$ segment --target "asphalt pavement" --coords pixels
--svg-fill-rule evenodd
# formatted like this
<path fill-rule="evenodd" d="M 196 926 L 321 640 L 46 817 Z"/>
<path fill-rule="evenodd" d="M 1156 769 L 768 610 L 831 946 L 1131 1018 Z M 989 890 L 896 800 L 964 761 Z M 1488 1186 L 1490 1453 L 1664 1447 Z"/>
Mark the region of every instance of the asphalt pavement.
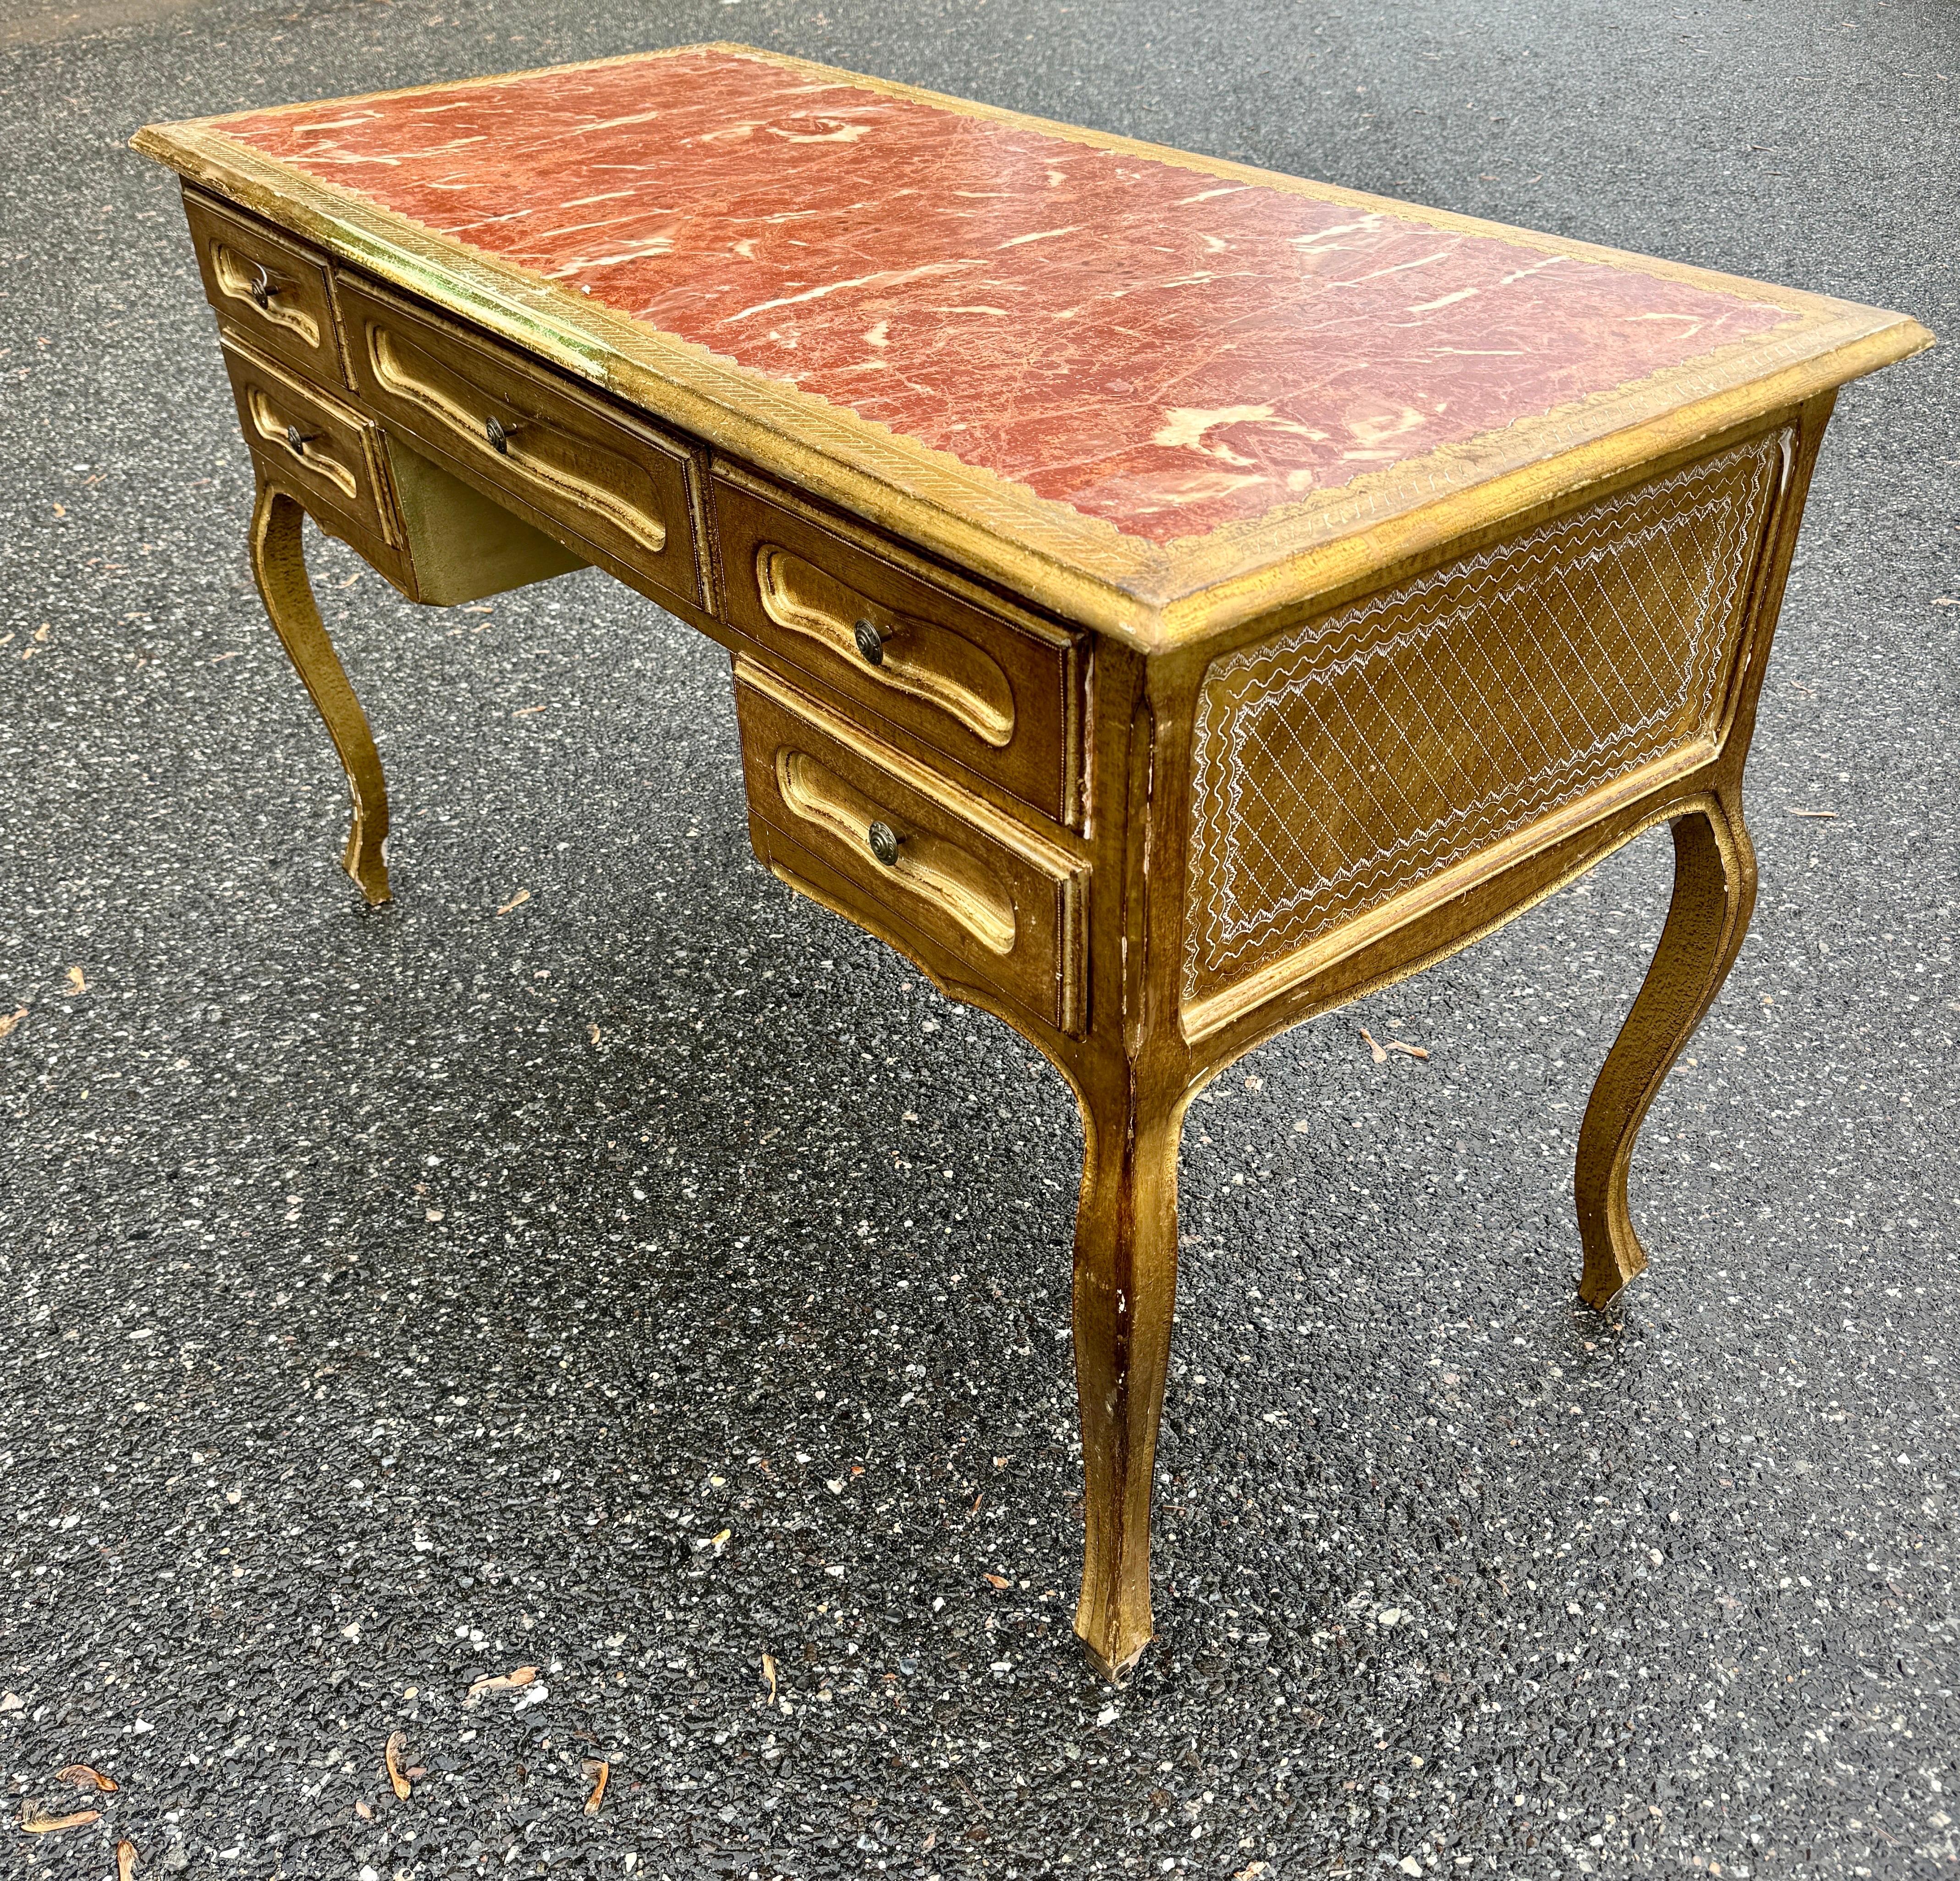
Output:
<path fill-rule="evenodd" d="M 1089 1676 L 1071 1641 L 1080 1492 L 1066 1332 L 1077 1123 L 1060 1079 L 1003 1027 L 945 1004 L 880 946 L 778 888 L 750 858 L 723 657 L 644 600 L 589 573 L 453 613 L 412 609 L 336 545 L 315 543 L 317 584 L 390 769 L 396 903 L 371 914 L 336 867 L 345 796 L 326 742 L 260 612 L 243 549 L 251 482 L 171 180 L 125 148 L 142 123 L 709 38 L 735 38 L 1115 131 L 1904 310 L 1958 338 L 1960 17 L 1949 4 L 1332 4 L 731 0 L 115 0 L 0 14 L 0 1750 L 11 1872 L 102 1877 L 126 1838 L 148 1876 L 750 1876 L 1923 1875 L 1960 1860 L 1956 969 L 1960 425 L 1952 345 L 1847 391 L 1825 450 L 1768 683 L 1751 775 L 1764 892 L 1738 968 L 1648 1122 L 1633 1189 L 1654 1267 L 1607 1316 L 1577 1307 L 1570 1167 L 1585 1095 L 1659 933 L 1669 858 L 1659 833 L 1441 969 L 1263 1048 L 1193 1108 L 1182 1160 L 1184 1272 L 1160 1478 L 1158 1641 L 1121 1695 Z M 1429 1050 L 1375 1064 L 1357 1026 Z M 98 1821 L 37 1835 L 18 1824 L 93 1808 Z"/>

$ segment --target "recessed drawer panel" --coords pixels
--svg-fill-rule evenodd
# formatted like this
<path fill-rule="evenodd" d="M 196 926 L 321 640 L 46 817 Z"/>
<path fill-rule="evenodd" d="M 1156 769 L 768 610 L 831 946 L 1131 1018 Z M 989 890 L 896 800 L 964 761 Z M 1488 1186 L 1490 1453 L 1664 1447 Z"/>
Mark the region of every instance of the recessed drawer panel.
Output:
<path fill-rule="evenodd" d="M 222 339 L 224 353 L 246 440 L 278 482 L 292 489 L 310 509 L 344 517 L 396 547 L 402 541 L 375 427 L 359 413 L 228 334 Z"/>
<path fill-rule="evenodd" d="M 298 365 L 311 376 L 337 385 L 347 384 L 325 259 L 290 239 L 197 194 L 186 192 L 186 209 L 205 291 L 222 319 L 265 351 Z"/>
<path fill-rule="evenodd" d="M 686 448 L 540 368 L 469 339 L 380 291 L 342 275 L 337 283 L 356 386 L 374 409 L 469 479 L 555 533 L 571 536 L 616 572 L 698 606 L 702 600 Z"/>
<path fill-rule="evenodd" d="M 1018 625 L 957 597 L 750 489 L 718 475 L 714 487 L 729 621 L 775 654 L 1064 825 L 1080 823 L 1081 660 L 1075 636 L 1030 619 Z"/>
<path fill-rule="evenodd" d="M 1080 1032 L 1087 864 L 807 698 L 750 661 L 737 660 L 736 689 L 748 797 L 754 816 L 826 864 L 864 905 L 858 918 L 877 932 L 889 925 L 925 937 L 957 957 L 975 979 L 1061 1031 Z"/>

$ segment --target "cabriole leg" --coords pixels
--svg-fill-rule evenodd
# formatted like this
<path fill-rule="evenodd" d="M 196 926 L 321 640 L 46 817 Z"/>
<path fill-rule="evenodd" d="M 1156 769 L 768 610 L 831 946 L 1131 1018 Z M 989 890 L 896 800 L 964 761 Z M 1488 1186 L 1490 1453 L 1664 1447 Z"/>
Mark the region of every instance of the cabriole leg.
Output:
<path fill-rule="evenodd" d="M 1601 1309 L 1647 1265 L 1647 1256 L 1631 1224 L 1628 1199 L 1628 1173 L 1636 1138 L 1647 1109 L 1677 1057 L 1710 1007 L 1740 948 L 1755 900 L 1757 876 L 1753 848 L 1739 809 L 1710 800 L 1673 820 L 1676 880 L 1663 932 L 1633 1008 L 1600 1073 L 1581 1126 L 1574 1186 L 1584 1258 L 1580 1293 L 1588 1305 Z"/>
<path fill-rule="evenodd" d="M 352 819 L 342 864 L 371 905 L 387 902 L 391 897 L 383 849 L 390 825 L 384 778 L 370 727 L 324 628 L 309 581 L 304 557 L 301 507 L 293 498 L 261 483 L 250 529 L 253 569 L 269 616 L 326 726 L 345 774 L 352 800 Z"/>
<path fill-rule="evenodd" d="M 1074 1294 L 1074 1342 L 1085 1466 L 1085 1555 L 1076 1629 L 1095 1668 L 1114 1683 L 1124 1683 L 1153 1634 L 1149 1563 L 1152 1478 L 1174 1309 L 1176 1265 L 1176 1166 L 1183 1102 L 1141 1101 L 1134 1091 L 1106 1103 L 1084 1102 L 1085 1161 L 1077 1224 Z"/>

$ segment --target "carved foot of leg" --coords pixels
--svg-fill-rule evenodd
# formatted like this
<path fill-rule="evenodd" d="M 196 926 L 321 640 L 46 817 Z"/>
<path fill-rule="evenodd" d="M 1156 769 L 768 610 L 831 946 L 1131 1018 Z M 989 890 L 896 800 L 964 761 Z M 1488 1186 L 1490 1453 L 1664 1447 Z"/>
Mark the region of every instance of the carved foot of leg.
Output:
<path fill-rule="evenodd" d="M 345 775 L 352 800 L 352 820 L 342 864 L 371 905 L 385 903 L 391 897 L 383 848 L 390 826 L 386 785 L 371 730 L 323 626 L 310 584 L 304 559 L 301 507 L 290 497 L 261 485 L 253 515 L 250 543 L 253 571 L 269 616 L 326 726 Z"/>
<path fill-rule="evenodd" d="M 370 905 L 380 906 L 391 900 L 392 896 L 383 848 L 383 839 L 377 839 L 371 833 L 358 804 L 353 813 L 342 857 L 342 867 L 360 889 Z"/>
<path fill-rule="evenodd" d="M 1634 1144 L 1643 1117 L 1674 1061 L 1706 1014 L 1739 950 L 1755 902 L 1757 878 L 1752 845 L 1738 808 L 1699 807 L 1673 822 L 1676 879 L 1663 933 L 1631 1012 L 1600 1073 L 1581 1127 L 1574 1187 L 1584 1256 L 1580 1294 L 1588 1305 L 1599 1310 L 1646 1266 L 1647 1257 L 1631 1224 L 1627 1182 Z"/>
<path fill-rule="evenodd" d="M 1176 1179 L 1181 1106 L 1143 1105 L 1128 1097 L 1101 1106 L 1085 1103 L 1085 1165 L 1077 1219 L 1074 1271 L 1074 1340 L 1085 1464 L 1085 1557 L 1076 1628 L 1091 1665 L 1112 1684 L 1124 1684 L 1153 1635 L 1149 1560 L 1152 1478 L 1175 1299 L 1176 1253 Z"/>

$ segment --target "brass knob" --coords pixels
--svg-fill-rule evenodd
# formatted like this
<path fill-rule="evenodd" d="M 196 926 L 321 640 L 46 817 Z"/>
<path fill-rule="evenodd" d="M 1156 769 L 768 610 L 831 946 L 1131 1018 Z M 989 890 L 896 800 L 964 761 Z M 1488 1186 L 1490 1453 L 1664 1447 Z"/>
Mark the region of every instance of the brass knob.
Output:
<path fill-rule="evenodd" d="M 895 866 L 899 858 L 900 839 L 891 827 L 881 821 L 874 821 L 870 824 L 867 832 L 867 844 L 873 855 L 881 864 L 887 867 Z"/>
<path fill-rule="evenodd" d="M 854 624 L 854 637 L 858 650 L 866 662 L 873 666 L 882 665 L 884 657 L 885 635 L 869 619 L 860 619 Z"/>

